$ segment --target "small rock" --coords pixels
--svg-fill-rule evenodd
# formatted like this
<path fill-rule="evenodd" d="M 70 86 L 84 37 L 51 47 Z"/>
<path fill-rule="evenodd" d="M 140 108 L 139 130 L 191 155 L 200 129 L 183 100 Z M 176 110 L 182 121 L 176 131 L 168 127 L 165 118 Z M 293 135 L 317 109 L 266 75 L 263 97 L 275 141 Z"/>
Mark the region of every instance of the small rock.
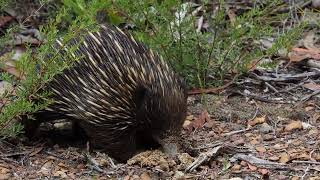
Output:
<path fill-rule="evenodd" d="M 231 178 L 228 180 L 244 180 L 242 178 L 238 177 L 233 177 L 235 178 Z"/>
<path fill-rule="evenodd" d="M 266 123 L 264 123 L 260 125 L 259 131 L 262 133 L 267 133 L 272 132 L 273 128 L 268 124 Z"/>
<path fill-rule="evenodd" d="M 209 136 L 207 137 L 212 137 L 216 136 L 216 133 L 214 131 L 210 131 L 207 135 Z"/>
<path fill-rule="evenodd" d="M 130 180 L 130 176 L 128 175 L 124 177 L 124 180 Z"/>
<path fill-rule="evenodd" d="M 151 180 L 151 178 L 147 172 L 143 172 L 140 177 L 141 179 L 142 180 Z"/>
<path fill-rule="evenodd" d="M 0 174 L 6 174 L 10 173 L 10 169 L 3 167 L 0 166 Z"/>
<path fill-rule="evenodd" d="M 319 133 L 318 129 L 314 128 L 312 128 L 308 133 L 308 135 L 315 135 Z"/>
<path fill-rule="evenodd" d="M 274 136 L 269 134 L 267 134 L 263 136 L 263 140 L 266 141 L 270 141 L 274 139 Z"/>
<path fill-rule="evenodd" d="M 181 171 L 176 171 L 173 177 L 173 179 L 179 180 L 182 179 L 180 180 L 184 179 L 185 174 Z"/>
<path fill-rule="evenodd" d="M 193 163 L 194 159 L 194 158 L 190 156 L 190 155 L 186 153 L 181 153 L 183 154 L 179 154 L 178 157 L 178 158 L 180 161 L 181 162 L 178 168 L 179 170 L 183 170 L 187 168 L 189 165 Z"/>
<path fill-rule="evenodd" d="M 258 140 L 254 139 L 250 141 L 250 144 L 255 145 L 259 144 L 260 142 Z"/>
<path fill-rule="evenodd" d="M 7 91 L 8 92 L 12 90 L 13 88 L 11 84 L 5 81 L 0 81 L 0 96 L 1 96 Z"/>
<path fill-rule="evenodd" d="M 9 180 L 11 178 L 11 174 L 7 173 L 5 174 L 0 174 L 0 180 Z"/>
<path fill-rule="evenodd" d="M 66 178 L 68 177 L 66 173 L 62 171 L 57 171 L 53 173 L 54 178 L 55 177 Z"/>
<path fill-rule="evenodd" d="M 312 7 L 315 8 L 320 8 L 320 0 L 312 0 Z"/>
<path fill-rule="evenodd" d="M 53 160 L 48 160 L 48 161 L 44 163 L 44 164 L 41 168 L 40 170 L 43 175 L 49 175 L 50 171 L 51 172 L 53 165 Z"/>
<path fill-rule="evenodd" d="M 242 166 L 247 166 L 247 162 L 243 161 L 241 161 L 240 164 Z"/>
<path fill-rule="evenodd" d="M 305 122 L 302 122 L 302 125 L 303 129 L 311 129 L 313 127 L 315 127 L 310 124 Z"/>
<path fill-rule="evenodd" d="M 185 120 L 183 124 L 183 128 L 186 129 L 190 126 L 191 122 L 192 121 L 186 120 Z"/>
<path fill-rule="evenodd" d="M 280 163 L 284 163 L 284 164 L 288 162 L 290 160 L 290 156 L 286 153 L 282 153 L 279 161 Z"/>
<path fill-rule="evenodd" d="M 137 175 L 133 175 L 131 178 L 131 180 L 140 180 L 140 177 Z"/>
<path fill-rule="evenodd" d="M 272 156 L 268 158 L 269 160 L 274 161 L 278 161 L 280 158 L 277 156 Z"/>
<path fill-rule="evenodd" d="M 253 120 L 248 122 L 249 125 L 251 126 L 255 126 L 255 125 L 264 123 L 266 120 L 266 116 L 261 116 L 263 117 L 257 117 Z"/>
<path fill-rule="evenodd" d="M 237 164 L 233 165 L 231 169 L 234 171 L 239 171 L 241 169 L 241 165 Z"/>
<path fill-rule="evenodd" d="M 261 153 L 265 153 L 266 152 L 266 148 L 263 146 L 260 146 L 256 147 L 256 150 Z"/>
<path fill-rule="evenodd" d="M 302 129 L 303 128 L 302 123 L 301 121 L 292 121 L 292 122 L 288 124 L 285 128 L 285 131 L 289 132 L 297 129 Z"/>

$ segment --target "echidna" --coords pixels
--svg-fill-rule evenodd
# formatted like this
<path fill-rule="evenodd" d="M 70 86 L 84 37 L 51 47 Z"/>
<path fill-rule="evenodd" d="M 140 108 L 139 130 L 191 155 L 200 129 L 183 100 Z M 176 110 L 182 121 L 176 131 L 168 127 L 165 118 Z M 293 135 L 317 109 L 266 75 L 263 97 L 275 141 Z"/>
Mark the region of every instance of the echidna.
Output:
<path fill-rule="evenodd" d="M 88 32 L 83 41 L 74 41 L 80 45 L 73 56 L 82 57 L 71 67 L 64 70 L 62 74 L 56 75 L 53 81 L 48 84 L 49 89 L 52 90 L 54 103 L 37 115 L 50 120 L 62 117 L 77 122 L 84 131 L 93 147 L 105 150 L 110 156 L 122 161 L 131 157 L 136 152 L 138 145 L 147 145 L 153 141 L 165 146 L 169 150 L 176 147 L 174 140 L 179 134 L 186 115 L 186 86 L 184 82 L 168 65 L 161 57 L 116 27 L 109 25 L 101 25 L 101 30 L 97 32 Z M 58 45 L 63 46 L 60 40 Z"/>

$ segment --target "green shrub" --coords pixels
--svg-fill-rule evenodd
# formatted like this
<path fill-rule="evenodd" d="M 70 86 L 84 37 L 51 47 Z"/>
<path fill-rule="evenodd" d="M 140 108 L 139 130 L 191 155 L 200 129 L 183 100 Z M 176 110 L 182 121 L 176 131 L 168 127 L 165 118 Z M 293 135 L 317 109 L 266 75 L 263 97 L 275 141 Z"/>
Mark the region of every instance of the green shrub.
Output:
<path fill-rule="evenodd" d="M 40 28 L 41 33 L 46 37 L 46 42 L 38 48 L 36 53 L 32 52 L 31 47 L 16 63 L 16 69 L 21 73 L 21 77 L 25 77 L 25 79 L 15 77 L 7 73 L 1 72 L 0 79 L 8 82 L 13 85 L 14 85 L 11 91 L 4 93 L 1 98 L 3 104 L 0 110 L 0 135 L 3 137 L 13 137 L 22 132 L 22 125 L 19 123 L 22 117 L 32 120 L 32 116 L 31 114 L 48 106 L 52 101 L 48 98 L 50 93 L 42 90 L 46 83 L 52 80 L 53 76 L 61 72 L 67 67 L 71 66 L 73 62 L 77 60 L 73 58 L 64 58 L 67 61 L 59 61 L 63 58 L 58 51 L 59 50 L 53 51 L 53 45 L 58 37 L 63 36 L 63 43 L 65 44 L 73 38 L 82 36 L 84 32 L 97 29 L 94 19 L 90 19 L 86 16 L 79 16 L 69 21 L 64 18 L 74 11 L 68 7 L 64 6 L 58 12 L 56 17 L 51 20 L 48 24 L 41 27 Z M 74 52 L 76 47 L 68 47 L 70 51 L 65 55 L 68 57 Z M 63 27 L 61 28 L 67 30 L 62 32 L 56 27 Z M 94 9 L 87 8 L 93 13 Z M 68 23 L 68 27 L 64 26 Z M 2 39 L 7 39 L 6 37 Z"/>
<path fill-rule="evenodd" d="M 283 1 L 265 1 L 263 6 L 257 6 L 239 16 L 235 17 L 234 23 L 227 19 L 227 14 L 224 1 L 220 1 L 220 7 L 213 15 L 209 13 L 204 13 L 203 16 L 208 23 L 211 29 L 206 32 L 198 32 L 197 29 L 196 17 L 190 14 L 196 9 L 189 3 L 182 4 L 181 1 L 171 0 L 162 1 L 154 0 L 144 0 L 140 1 L 128 0 L 114 1 L 113 7 L 119 12 L 127 17 L 127 21 L 131 21 L 138 28 L 132 32 L 136 37 L 147 44 L 151 47 L 160 51 L 163 56 L 171 63 L 172 66 L 186 78 L 190 86 L 205 87 L 215 85 L 221 85 L 225 79 L 225 75 L 234 72 L 242 73 L 247 71 L 250 64 L 255 60 L 274 55 L 281 48 L 287 48 L 298 36 L 301 31 L 302 27 L 293 28 L 281 34 L 276 34 L 277 30 L 271 25 L 275 20 L 280 21 L 289 18 L 289 14 L 271 14 Z M 253 43 L 261 38 L 275 36 L 276 39 L 288 39 L 287 43 L 279 41 L 271 48 L 274 50 L 265 51 L 260 48 L 260 44 Z M 208 77 L 213 78 L 213 81 L 208 81 Z M 177 11 L 179 15 L 174 16 Z M 266 18 L 273 17 L 270 19 Z"/>

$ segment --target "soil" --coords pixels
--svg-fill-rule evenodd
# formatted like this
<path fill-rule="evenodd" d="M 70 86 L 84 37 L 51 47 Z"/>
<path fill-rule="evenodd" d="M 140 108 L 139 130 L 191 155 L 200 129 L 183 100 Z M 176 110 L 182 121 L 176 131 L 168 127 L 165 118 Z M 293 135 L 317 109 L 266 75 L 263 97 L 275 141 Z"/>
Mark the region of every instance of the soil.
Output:
<path fill-rule="evenodd" d="M 63 122 L 57 122 L 53 124 L 44 124 L 38 138 L 32 141 L 25 138 L 20 138 L 13 140 L 0 140 L 0 179 L 116 179 L 133 180 L 140 179 L 144 180 L 155 179 L 272 179 L 282 180 L 289 179 L 295 180 L 300 179 L 320 179 L 320 151 L 319 147 L 320 137 L 319 129 L 320 125 L 320 98 L 315 95 L 307 101 L 302 101 L 294 104 L 286 103 L 263 102 L 233 93 L 225 93 L 220 95 L 190 96 L 188 100 L 188 115 L 185 121 L 181 136 L 184 147 L 177 157 L 170 157 L 159 149 L 143 151 L 134 156 L 125 163 L 117 163 L 105 153 L 90 149 L 89 145 L 82 138 L 73 136 L 70 124 Z M 44 7 L 32 0 L 16 0 L 16 5 L 7 13 L 0 12 L 4 19 L 15 15 L 15 20 L 5 20 L 9 22 L 23 22 L 33 29 L 37 29 L 39 25 L 46 24 L 59 5 L 60 1 L 53 1 Z M 303 97 L 314 92 L 301 85 L 299 91 L 289 92 L 285 86 L 292 86 L 296 83 L 290 83 L 270 84 L 285 93 L 275 93 L 286 100 L 286 96 Z M 0 37 L 4 33 L 11 23 L 6 23 L 0 29 Z M 0 57 L 12 48 L 6 47 L 0 50 Z M 263 94 L 260 88 L 249 88 L 257 94 Z M 319 82 L 318 77 L 313 77 L 312 82 Z M 195 170 L 185 171 L 193 166 Z M 196 167 L 193 162 L 201 162 Z M 299 74 L 302 67 L 299 63 Z M 37 12 L 37 16 L 32 15 Z M 271 97 L 275 99 L 279 97 Z"/>
<path fill-rule="evenodd" d="M 193 150 L 182 152 L 175 158 L 169 157 L 160 150 L 150 150 L 142 152 L 133 157 L 124 164 L 117 163 L 102 152 L 92 151 L 88 153 L 86 143 L 69 135 L 71 129 L 60 127 L 68 127 L 55 124 L 55 129 L 43 130 L 42 138 L 37 141 L 12 142 L 2 141 L 0 146 L 2 154 L 0 160 L 0 179 L 37 179 L 41 178 L 90 179 L 95 178 L 104 179 L 225 179 L 237 177 L 256 179 L 268 177 L 272 179 L 281 179 L 307 177 L 320 177 L 319 164 L 310 163 L 320 159 L 319 142 L 319 101 L 311 100 L 299 105 L 266 103 L 247 99 L 240 96 L 228 96 L 206 95 L 205 97 L 193 96 L 189 98 L 189 113 L 186 121 L 197 122 L 204 111 L 208 109 L 208 116 L 203 124 L 196 128 L 188 126 L 184 127 L 182 134 L 184 144 Z M 241 154 L 248 154 L 266 160 L 285 164 L 288 168 L 280 169 L 252 164 L 245 160 L 234 160 L 233 156 L 239 153 L 239 149 L 245 150 Z M 223 144 L 232 145 L 233 149 L 219 152 L 211 157 L 192 172 L 185 172 L 185 169 L 203 153 L 209 151 L 214 147 Z M 287 129 L 293 121 L 313 125 L 308 128 L 300 128 Z M 207 102 L 205 107 L 201 100 Z M 239 132 L 229 134 L 231 132 Z"/>

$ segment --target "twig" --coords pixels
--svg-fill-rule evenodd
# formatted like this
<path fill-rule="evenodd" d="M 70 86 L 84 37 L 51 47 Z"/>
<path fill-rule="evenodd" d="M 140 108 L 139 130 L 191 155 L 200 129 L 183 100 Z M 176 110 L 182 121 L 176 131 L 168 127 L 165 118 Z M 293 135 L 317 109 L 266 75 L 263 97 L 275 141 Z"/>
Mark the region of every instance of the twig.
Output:
<path fill-rule="evenodd" d="M 259 167 L 274 169 L 280 169 L 284 170 L 286 169 L 290 169 L 290 167 L 289 167 L 285 164 L 273 162 L 266 160 L 255 157 L 254 156 L 250 154 L 251 155 L 239 154 L 235 154 L 233 157 L 233 158 L 249 162 L 249 163 Z"/>
<path fill-rule="evenodd" d="M 8 157 L 17 156 L 29 154 L 31 151 L 25 151 L 23 152 L 10 153 L 6 154 L 1 154 L 0 157 Z"/>
<path fill-rule="evenodd" d="M 293 160 L 292 163 L 305 164 L 311 164 L 320 165 L 320 162 L 312 161 L 303 161 L 297 160 Z"/>
<path fill-rule="evenodd" d="M 88 160 L 90 166 L 95 170 L 101 173 L 105 173 L 105 172 L 104 170 L 100 168 L 100 166 L 96 160 L 92 158 L 90 154 L 88 153 L 84 154 L 86 155 L 86 159 Z"/>
<path fill-rule="evenodd" d="M 300 78 L 311 77 L 320 75 L 320 73 L 318 72 L 307 72 L 293 75 L 287 74 L 277 74 L 277 77 L 261 76 L 258 75 L 252 72 L 251 74 L 254 75 L 255 78 L 260 80 L 263 81 L 267 81 L 284 82 L 295 80 L 299 80 Z"/>
<path fill-rule="evenodd" d="M 301 176 L 301 180 L 304 180 L 305 176 L 306 176 L 310 169 L 310 165 L 308 165 L 308 166 L 304 171 L 304 173 L 302 177 Z"/>
<path fill-rule="evenodd" d="M 293 104 L 296 102 L 294 101 L 285 101 L 274 99 L 270 99 L 263 97 L 261 97 L 257 95 L 250 93 L 243 93 L 239 91 L 235 91 L 234 93 L 237 93 L 246 97 L 248 97 L 264 102 L 274 103 L 285 104 Z"/>
<path fill-rule="evenodd" d="M 205 162 L 209 161 L 212 157 L 220 152 L 223 147 L 224 146 L 218 146 L 214 148 L 209 151 L 205 152 L 200 154 L 198 158 L 190 165 L 184 170 L 187 172 L 191 172 L 197 168 L 198 167 Z"/>
<path fill-rule="evenodd" d="M 236 79 L 239 75 L 235 75 L 233 79 L 229 82 L 222 86 L 216 88 L 202 89 L 193 90 L 188 92 L 188 95 L 205 94 L 215 93 L 219 92 L 228 87 L 234 83 Z"/>
<path fill-rule="evenodd" d="M 240 130 L 230 132 L 226 133 L 225 133 L 221 136 L 229 136 L 240 133 L 245 132 L 251 129 L 249 126 L 248 128 Z"/>
<path fill-rule="evenodd" d="M 312 93 L 301 98 L 300 101 L 304 102 L 305 101 L 306 101 L 311 98 L 311 97 L 316 95 L 320 93 L 320 90 L 317 90 Z"/>
<path fill-rule="evenodd" d="M 279 91 L 269 83 L 267 82 L 264 83 L 272 90 L 276 93 L 280 92 Z"/>
<path fill-rule="evenodd" d="M 211 148 L 219 146 L 223 144 L 223 142 L 214 142 L 216 143 L 212 143 L 205 146 L 201 146 L 193 149 L 197 150 Z"/>

